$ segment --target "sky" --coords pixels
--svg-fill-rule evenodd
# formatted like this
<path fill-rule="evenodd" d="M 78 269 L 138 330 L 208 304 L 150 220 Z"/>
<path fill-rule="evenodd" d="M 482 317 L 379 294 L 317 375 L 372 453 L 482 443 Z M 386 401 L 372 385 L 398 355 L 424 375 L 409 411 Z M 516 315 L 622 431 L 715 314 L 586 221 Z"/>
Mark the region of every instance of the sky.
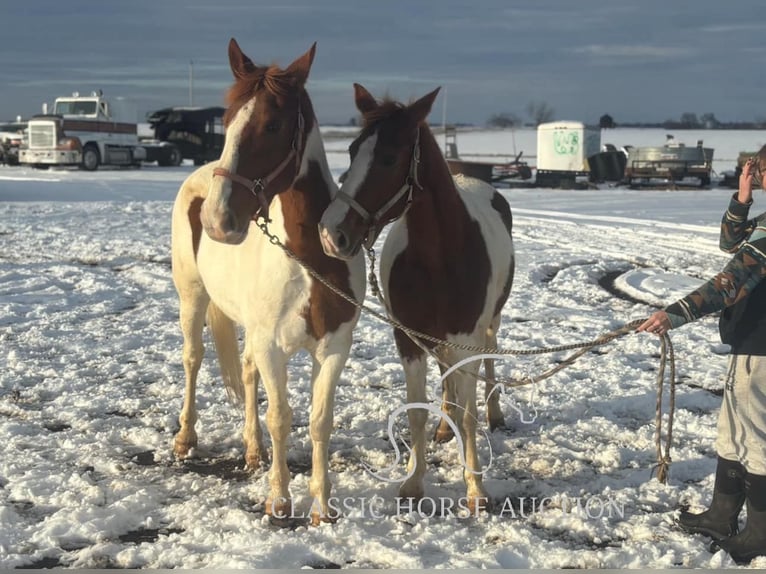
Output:
<path fill-rule="evenodd" d="M 645 0 L 641 2 L 606 2 L 599 0 L 482 0 L 390 0 L 374 2 L 359 0 L 180 0 L 113 2 L 30 0 L 0 2 L 2 48 L 0 55 L 0 121 L 40 113 L 42 101 L 52 102 L 56 96 L 102 89 L 107 96 L 126 98 L 134 103 L 141 121 L 146 113 L 165 106 L 190 104 L 190 72 L 193 68 L 192 100 L 195 105 L 220 105 L 231 78 L 227 55 L 228 40 L 234 36 L 254 62 L 287 64 L 317 41 L 317 54 L 308 86 L 320 123 L 346 123 L 357 115 L 353 102 L 352 82 L 361 83 L 376 95 L 388 94 L 406 102 L 439 86 L 443 88 L 432 112 L 431 123 L 460 122 L 483 124 L 495 113 L 513 113 L 526 121 L 529 102 L 544 102 L 554 109 L 554 119 L 595 122 L 606 112 L 618 122 L 677 120 L 684 113 L 712 113 L 723 121 L 746 121 L 765 117 L 762 37 L 766 27 L 763 0 Z"/>

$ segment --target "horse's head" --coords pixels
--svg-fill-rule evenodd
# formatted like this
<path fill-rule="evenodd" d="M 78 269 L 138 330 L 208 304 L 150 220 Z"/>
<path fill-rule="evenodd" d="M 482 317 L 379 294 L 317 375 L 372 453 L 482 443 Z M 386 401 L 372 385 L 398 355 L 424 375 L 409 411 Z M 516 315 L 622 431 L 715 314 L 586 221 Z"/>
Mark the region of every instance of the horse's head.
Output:
<path fill-rule="evenodd" d="M 410 105 L 389 101 L 379 103 L 362 85 L 354 84 L 356 105 L 363 117 L 363 128 L 349 148 L 351 163 L 340 190 L 323 215 L 319 228 L 322 246 L 327 255 L 347 260 L 356 255 L 363 244 L 369 249 L 386 224 L 402 216 L 413 200 L 413 193 L 419 188 L 418 167 L 420 150 L 419 137 L 421 126 L 428 115 L 439 89 L 428 94 Z"/>
<path fill-rule="evenodd" d="M 213 173 L 207 197 L 203 203 L 201 218 L 204 229 L 211 239 L 225 243 L 238 244 L 246 237 L 250 221 L 259 213 L 267 217 L 267 206 L 274 195 L 289 188 L 299 169 L 305 137 L 304 125 L 315 120 L 304 88 L 315 53 L 315 45 L 284 70 L 276 66 L 257 66 L 243 53 L 235 40 L 231 39 L 229 46 L 229 59 L 235 81 L 227 94 L 227 108 L 224 118 L 226 129 L 224 149 Z"/>

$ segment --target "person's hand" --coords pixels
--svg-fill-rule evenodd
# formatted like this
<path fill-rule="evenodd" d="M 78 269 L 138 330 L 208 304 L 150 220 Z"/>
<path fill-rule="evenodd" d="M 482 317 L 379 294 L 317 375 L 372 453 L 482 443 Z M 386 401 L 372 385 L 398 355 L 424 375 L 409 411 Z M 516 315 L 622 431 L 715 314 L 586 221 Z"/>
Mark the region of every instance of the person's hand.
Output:
<path fill-rule="evenodd" d="M 752 199 L 752 191 L 754 170 L 758 169 L 755 158 L 752 157 L 747 160 L 743 166 L 739 181 L 739 186 L 738 201 L 741 203 L 749 203 Z"/>
<path fill-rule="evenodd" d="M 671 325 L 670 320 L 666 312 L 661 310 L 654 313 L 643 323 L 637 328 L 637 332 L 648 332 L 661 336 L 667 333 L 672 328 Z"/>

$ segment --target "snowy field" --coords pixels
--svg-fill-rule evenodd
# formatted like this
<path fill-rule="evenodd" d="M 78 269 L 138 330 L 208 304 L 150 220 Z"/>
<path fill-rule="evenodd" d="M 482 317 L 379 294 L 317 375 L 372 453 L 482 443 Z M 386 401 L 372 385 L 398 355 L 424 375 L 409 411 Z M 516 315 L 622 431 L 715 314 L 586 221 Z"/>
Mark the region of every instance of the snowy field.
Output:
<path fill-rule="evenodd" d="M 523 387 L 502 398 L 508 428 L 481 438 L 486 486 L 495 503 L 494 512 L 471 518 L 430 506 L 397 512 L 397 485 L 379 480 L 365 468 L 385 469 L 395 462 L 387 431 L 389 413 L 405 401 L 404 382 L 390 328 L 363 314 L 336 398 L 335 424 L 330 447 L 334 496 L 348 500 L 341 520 L 315 528 L 298 519 L 286 530 L 272 525 L 263 510 L 268 475 L 243 471 L 241 437 L 243 414 L 226 400 L 210 343 L 198 385 L 200 447 L 194 460 L 175 462 L 172 451 L 184 386 L 176 296 L 170 277 L 170 210 L 178 186 L 193 167 L 86 172 L 0 168 L 0 567 L 149 568 L 735 568 L 725 553 L 710 554 L 705 538 L 682 533 L 673 524 L 680 507 L 701 510 L 709 501 L 713 485 L 715 427 L 727 357 L 717 335 L 717 318 L 710 317 L 672 332 L 679 378 L 670 479 L 665 486 L 653 478 L 656 386 L 659 344 L 653 336 L 634 333 L 587 354 L 572 366 L 533 387 Z M 673 301 L 721 269 L 728 259 L 717 247 L 719 221 L 733 191 L 714 187 L 708 190 L 654 191 L 607 187 L 588 190 L 502 189 L 514 212 L 517 273 L 499 336 L 501 348 L 532 349 L 589 340 Z M 296 511 L 307 512 L 311 449 L 308 434 L 310 361 L 300 354 L 290 366 L 290 398 L 294 413 L 289 460 Z M 456 500 L 465 493 L 455 441 L 430 447 L 426 495 L 429 502 Z M 679 132 L 676 139 L 716 147 L 716 172 L 732 169 L 738 151 L 759 148 L 766 136 L 757 132 Z M 461 153 L 534 152 L 534 141 L 525 132 L 474 132 L 458 136 Z M 564 354 L 507 359 L 497 367 L 504 376 L 537 375 Z M 617 130 L 604 133 L 603 143 L 661 146 L 664 130 Z M 329 162 L 336 178 L 346 168 L 348 138 L 327 140 Z M 765 210 L 766 197 L 758 193 L 753 213 Z M 615 295 L 612 282 L 630 297 Z M 762 557 L 749 566 L 766 567 Z"/>

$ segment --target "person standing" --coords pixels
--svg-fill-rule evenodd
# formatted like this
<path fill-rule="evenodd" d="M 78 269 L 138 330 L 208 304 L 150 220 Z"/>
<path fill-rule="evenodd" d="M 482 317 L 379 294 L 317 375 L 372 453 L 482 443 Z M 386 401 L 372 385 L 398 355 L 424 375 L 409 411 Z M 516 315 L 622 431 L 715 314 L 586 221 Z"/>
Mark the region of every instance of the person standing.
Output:
<path fill-rule="evenodd" d="M 732 346 L 722 405 L 719 415 L 715 448 L 718 456 L 713 495 L 709 509 L 697 514 L 684 511 L 680 514 L 678 523 L 686 532 L 708 535 L 738 563 L 746 563 L 758 556 L 766 556 L 766 280 L 766 212 L 749 219 L 753 187 L 766 188 L 766 145 L 744 165 L 739 181 L 739 191 L 733 195 L 721 223 L 720 248 L 734 255 L 723 270 L 700 287 L 662 310 L 654 313 L 636 329 L 662 336 L 669 330 L 694 321 L 710 313 L 721 311 L 719 330 L 722 342 Z M 745 503 L 747 507 L 747 521 L 743 530 L 738 532 L 738 517 Z"/>

